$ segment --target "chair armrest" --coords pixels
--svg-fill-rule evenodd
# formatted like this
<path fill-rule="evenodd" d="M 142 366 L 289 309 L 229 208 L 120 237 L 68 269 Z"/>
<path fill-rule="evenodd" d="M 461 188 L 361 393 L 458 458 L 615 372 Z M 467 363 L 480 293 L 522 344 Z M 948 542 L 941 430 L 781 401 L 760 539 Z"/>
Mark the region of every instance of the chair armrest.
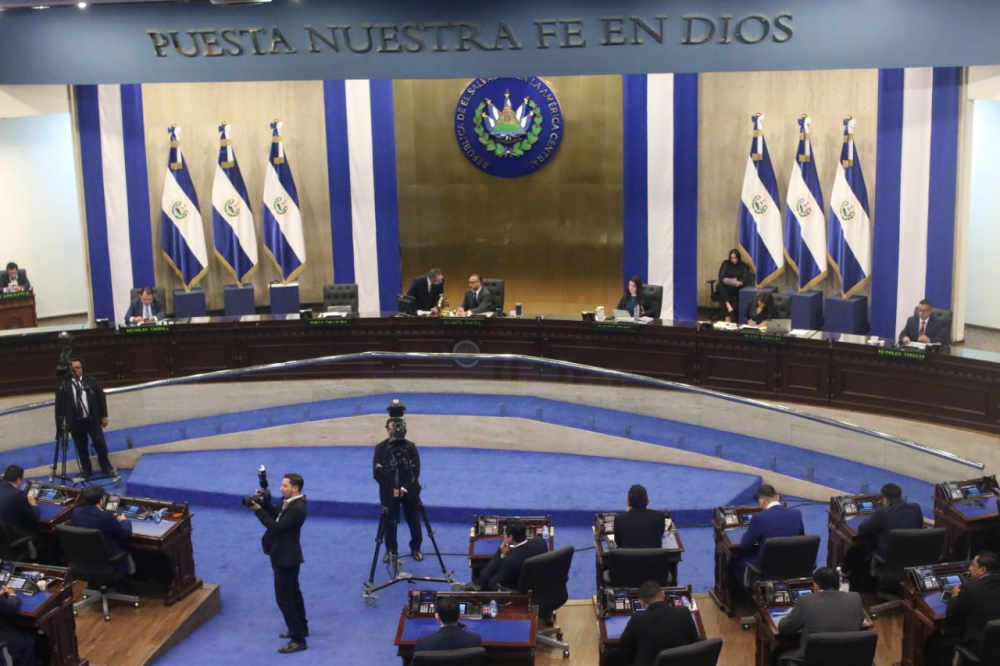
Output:
<path fill-rule="evenodd" d="M 965 646 L 960 645 L 956 647 L 956 653 L 961 656 L 961 660 L 958 664 L 981 664 L 979 657 Z"/>
<path fill-rule="evenodd" d="M 886 559 L 882 556 L 877 553 L 873 553 L 872 555 L 873 561 L 874 561 L 879 564 L 882 565 L 886 564 Z"/>
<path fill-rule="evenodd" d="M 497 591 L 499 592 L 518 593 L 518 590 L 505 587 L 501 585 L 497 585 Z"/>
<path fill-rule="evenodd" d="M 128 556 L 129 554 L 126 550 L 113 556 L 108 560 L 113 563 L 114 563 Z"/>
<path fill-rule="evenodd" d="M 714 291 L 714 287 L 717 281 L 716 279 L 709 279 L 711 280 L 707 280 L 707 282 Z"/>
<path fill-rule="evenodd" d="M 23 537 L 13 541 L 9 543 L 8 548 L 12 549 L 17 548 L 26 543 L 34 541 L 32 536 L 26 536 L 28 537 Z"/>
<path fill-rule="evenodd" d="M 763 570 L 758 566 L 752 563 L 747 563 L 747 568 L 757 574 L 760 574 Z"/>

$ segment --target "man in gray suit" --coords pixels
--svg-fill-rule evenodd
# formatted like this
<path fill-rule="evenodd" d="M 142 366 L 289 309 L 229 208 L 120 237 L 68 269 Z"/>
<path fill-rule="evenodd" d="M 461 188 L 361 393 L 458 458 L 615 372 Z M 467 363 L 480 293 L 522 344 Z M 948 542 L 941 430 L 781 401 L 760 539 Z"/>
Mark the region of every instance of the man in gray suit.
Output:
<path fill-rule="evenodd" d="M 836 571 L 830 568 L 820 568 L 813 574 L 813 594 L 803 595 L 792 611 L 779 622 L 778 629 L 779 635 L 790 635 L 802 630 L 802 639 L 798 648 L 781 656 L 780 665 L 801 665 L 806 642 L 809 635 L 819 633 L 856 631 L 862 628 L 865 617 L 861 596 L 855 592 L 839 592 L 839 577 Z"/>

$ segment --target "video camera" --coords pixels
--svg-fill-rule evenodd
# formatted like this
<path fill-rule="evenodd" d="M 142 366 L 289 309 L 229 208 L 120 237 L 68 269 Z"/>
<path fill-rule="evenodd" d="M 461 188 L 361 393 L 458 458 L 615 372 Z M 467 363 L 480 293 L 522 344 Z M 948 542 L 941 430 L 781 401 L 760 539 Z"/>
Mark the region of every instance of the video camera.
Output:
<path fill-rule="evenodd" d="M 260 490 L 255 494 L 251 496 L 242 497 L 242 502 L 243 506 L 248 508 L 255 504 L 262 506 L 271 502 L 271 494 L 268 488 L 268 480 L 265 465 L 260 465 L 258 472 L 258 481 Z"/>
<path fill-rule="evenodd" d="M 386 408 L 389 415 L 389 420 L 387 424 L 389 439 L 393 442 L 404 440 L 407 433 L 407 427 L 403 416 L 406 410 L 406 406 L 397 399 L 394 399 Z"/>
<path fill-rule="evenodd" d="M 70 379 L 72 375 L 71 370 L 71 365 L 73 358 L 73 349 L 75 338 L 67 332 L 63 331 L 58 335 L 57 340 L 59 345 L 60 355 L 55 372 L 57 377 L 64 380 Z"/>

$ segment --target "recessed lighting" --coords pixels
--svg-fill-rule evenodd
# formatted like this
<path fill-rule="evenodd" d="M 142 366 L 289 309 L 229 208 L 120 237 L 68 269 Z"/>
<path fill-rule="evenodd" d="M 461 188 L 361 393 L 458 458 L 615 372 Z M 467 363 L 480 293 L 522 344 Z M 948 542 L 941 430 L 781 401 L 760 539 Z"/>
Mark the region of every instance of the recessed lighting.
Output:
<path fill-rule="evenodd" d="M 50 8 L 49 6 L 43 5 L 39 5 L 37 6 L 33 6 L 32 9 L 37 10 L 45 10 Z"/>
<path fill-rule="evenodd" d="M 80 2 L 76 4 L 79 9 L 86 9 L 88 5 L 87 4 L 86 2 Z"/>

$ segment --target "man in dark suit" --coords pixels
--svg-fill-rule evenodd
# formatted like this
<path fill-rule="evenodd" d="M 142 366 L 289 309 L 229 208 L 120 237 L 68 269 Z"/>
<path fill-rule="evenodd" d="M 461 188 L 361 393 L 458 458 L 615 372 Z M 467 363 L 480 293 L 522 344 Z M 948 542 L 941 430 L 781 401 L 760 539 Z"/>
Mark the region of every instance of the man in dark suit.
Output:
<path fill-rule="evenodd" d="M 19 269 L 18 265 L 14 262 L 9 262 L 6 267 L 6 271 L 0 278 L 0 289 L 6 293 L 26 291 L 31 290 L 31 285 L 26 275 L 26 269 Z"/>
<path fill-rule="evenodd" d="M 881 506 L 857 527 L 858 534 L 868 540 L 868 544 L 851 548 L 845 553 L 842 565 L 844 572 L 850 576 L 852 589 L 866 591 L 871 585 L 870 563 L 872 551 L 884 557 L 888 553 L 889 533 L 896 529 L 917 529 L 923 527 L 923 515 L 919 504 L 905 502 L 902 497 L 902 490 L 897 484 L 888 483 L 881 488 Z"/>
<path fill-rule="evenodd" d="M 740 546 L 744 556 L 734 562 L 734 580 L 741 584 L 744 580 L 747 564 L 759 564 L 763 557 L 763 546 L 769 538 L 780 537 L 801 536 L 805 534 L 802 516 L 799 510 L 786 508 L 780 502 L 780 498 L 773 486 L 767 484 L 760 486 L 754 497 L 764 510 L 754 515 L 741 541 Z"/>
<path fill-rule="evenodd" d="M 98 381 L 89 375 L 85 375 L 81 359 L 75 357 L 71 362 L 71 378 L 57 389 L 55 413 L 57 432 L 61 433 L 64 425 L 72 436 L 76 447 L 81 473 L 84 480 L 88 480 L 93 472 L 88 449 L 88 437 L 93 443 L 102 472 L 105 476 L 115 476 L 115 470 L 109 459 L 103 429 L 109 423 L 106 397 Z"/>
<path fill-rule="evenodd" d="M 692 644 L 700 640 L 697 628 L 690 612 L 686 607 L 666 603 L 664 593 L 658 582 L 650 580 L 642 584 L 639 589 L 639 596 L 645 606 L 645 610 L 633 613 L 620 637 L 620 648 L 633 658 L 632 666 L 653 666 L 660 651 Z"/>
<path fill-rule="evenodd" d="M 440 268 L 432 268 L 426 275 L 415 278 L 406 294 L 414 299 L 414 305 L 417 310 L 428 311 L 434 314 L 438 314 L 438 304 L 440 297 L 444 292 L 444 278 Z"/>
<path fill-rule="evenodd" d="M 26 537 L 36 537 L 36 529 L 40 511 L 34 498 L 29 498 L 22 489 L 24 470 L 18 465 L 9 465 L 3 475 L 3 480 L 0 484 L 0 521 L 6 528 L 11 539 L 15 540 Z M 36 559 L 37 555 L 33 542 L 29 540 L 27 549 L 30 560 Z"/>
<path fill-rule="evenodd" d="M 462 306 L 455 312 L 459 316 L 468 316 L 472 314 L 479 314 L 492 311 L 495 309 L 493 305 L 493 295 L 489 290 L 482 286 L 481 276 L 477 274 L 472 274 L 469 279 L 469 289 L 465 294 Z"/>
<path fill-rule="evenodd" d="M 855 592 L 840 592 L 839 587 L 839 576 L 835 570 L 825 567 L 817 570 L 813 576 L 813 594 L 802 596 L 791 612 L 780 621 L 778 627 L 779 635 L 786 636 L 802 631 L 802 638 L 799 647 L 780 657 L 780 664 L 784 666 L 788 664 L 798 665 L 803 663 L 802 659 L 808 638 L 811 634 L 855 631 L 860 630 L 865 620 L 865 615 L 861 596 Z"/>
<path fill-rule="evenodd" d="M 80 496 L 80 505 L 72 511 L 71 524 L 76 527 L 96 529 L 101 532 L 111 557 L 123 552 L 128 552 L 128 543 L 132 535 L 132 524 L 124 515 L 119 515 L 103 510 L 99 506 L 105 495 L 104 488 L 98 484 L 85 487 Z M 135 572 L 135 564 L 130 555 L 118 561 L 117 566 L 120 572 L 131 574 Z"/>
<path fill-rule="evenodd" d="M 419 637 L 414 648 L 414 652 L 454 650 L 468 648 L 481 647 L 482 643 L 479 634 L 469 631 L 459 622 L 460 616 L 458 603 L 453 597 L 439 597 L 437 602 L 436 615 L 441 627 L 437 632 Z"/>
<path fill-rule="evenodd" d="M 908 344 L 912 341 L 924 343 L 938 343 L 942 342 L 943 327 L 940 318 L 932 316 L 932 305 L 929 300 L 925 299 L 918 302 L 917 315 L 909 317 L 905 326 L 899 335 L 899 344 Z"/>
<path fill-rule="evenodd" d="M 629 491 L 627 501 L 628 508 L 626 512 L 617 514 L 614 520 L 614 537 L 615 545 L 619 548 L 662 548 L 662 541 L 665 528 L 665 516 L 663 512 L 648 509 L 649 500 L 646 489 L 641 485 L 632 485 Z"/>
<path fill-rule="evenodd" d="M 548 552 L 548 543 L 538 535 L 529 540 L 526 536 L 526 525 L 518 520 L 509 520 L 506 524 L 506 534 L 503 542 L 482 572 L 480 576 L 470 587 L 477 590 L 495 591 L 502 587 L 517 591 L 521 572 L 524 562 L 531 557 Z"/>
<path fill-rule="evenodd" d="M 124 318 L 125 324 L 131 324 L 150 323 L 163 319 L 165 316 L 164 306 L 161 300 L 155 297 L 155 293 L 152 287 L 142 287 L 139 298 L 132 301 Z"/>
<path fill-rule="evenodd" d="M 274 587 L 277 604 L 284 617 L 287 630 L 279 634 L 279 638 L 286 638 L 290 641 L 277 651 L 283 654 L 307 650 L 306 638 L 309 633 L 303 598 L 299 582 L 300 567 L 304 560 L 300 543 L 301 528 L 306 518 L 306 497 L 300 493 L 305 481 L 300 474 L 289 473 L 284 475 L 280 489 L 283 502 L 272 504 L 268 502 L 262 506 L 252 502 L 250 507 L 266 530 L 262 538 L 262 547 L 265 554 L 269 555 L 274 575 Z"/>
<path fill-rule="evenodd" d="M 971 579 L 962 586 L 957 586 L 952 589 L 953 597 L 946 610 L 946 619 L 953 623 L 964 623 L 964 631 L 961 637 L 946 638 L 940 642 L 936 651 L 939 665 L 946 666 L 952 663 L 955 645 L 960 644 L 975 652 L 979 649 L 986 625 L 990 621 L 1000 619 L 1000 557 L 995 551 L 980 551 L 968 568 Z"/>
<path fill-rule="evenodd" d="M 14 666 L 31 666 L 35 663 L 34 658 L 34 634 L 15 628 L 8 623 L 5 618 L 16 615 L 21 604 L 21 600 L 14 589 L 9 587 L 2 587 L 0 591 L 0 619 L 0 641 L 6 642 L 6 648 L 10 655 Z"/>

